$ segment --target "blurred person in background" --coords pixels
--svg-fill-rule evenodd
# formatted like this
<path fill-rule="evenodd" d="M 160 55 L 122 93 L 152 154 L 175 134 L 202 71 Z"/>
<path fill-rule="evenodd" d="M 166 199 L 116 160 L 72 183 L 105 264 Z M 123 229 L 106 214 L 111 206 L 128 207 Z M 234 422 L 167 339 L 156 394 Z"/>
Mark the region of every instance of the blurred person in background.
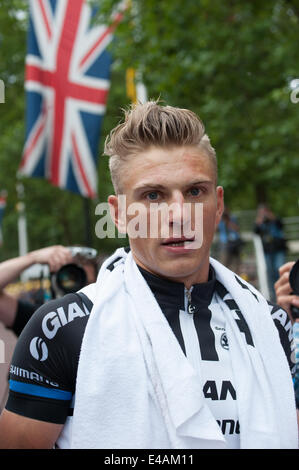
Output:
<path fill-rule="evenodd" d="M 288 315 L 293 325 L 293 330 L 295 353 L 295 372 L 293 376 L 293 381 L 294 385 L 297 409 L 299 408 L 299 316 L 299 295 L 294 295 L 293 290 L 290 284 L 290 273 L 296 261 L 291 261 L 282 265 L 279 269 L 279 277 L 274 285 L 276 297 L 276 303 L 283 308 Z M 299 411 L 297 411 L 298 415 Z"/>
<path fill-rule="evenodd" d="M 241 256 L 241 252 L 243 244 L 240 234 L 240 229 L 235 216 L 231 215 L 229 208 L 225 207 L 222 217 L 218 227 L 219 231 L 220 245 L 220 259 L 223 264 L 230 269 L 236 273 L 240 273 Z"/>
<path fill-rule="evenodd" d="M 293 294 L 289 278 L 291 270 L 295 263 L 295 261 L 289 261 L 281 266 L 279 269 L 279 276 L 278 280 L 274 284 L 276 299 L 276 303 L 282 307 L 288 314 L 291 320 L 294 324 L 295 319 L 293 317 L 291 309 L 293 307 L 299 308 L 299 296 Z"/>
<path fill-rule="evenodd" d="M 267 205 L 263 204 L 258 207 L 258 209 L 254 227 L 254 232 L 260 235 L 262 242 L 265 256 L 271 301 L 275 299 L 274 285 L 279 276 L 279 268 L 286 262 L 286 254 L 287 248 L 283 230 L 283 224 L 280 218 L 273 213 Z"/>
<path fill-rule="evenodd" d="M 8 284 L 15 282 L 24 271 L 35 264 L 47 264 L 49 268 L 50 273 L 57 273 L 63 266 L 75 263 L 82 266 L 86 275 L 86 283 L 89 284 L 96 281 L 97 273 L 97 263 L 95 258 L 90 259 L 80 254 L 80 248 L 77 249 L 79 253 L 73 256 L 72 251 L 68 248 L 61 245 L 55 245 L 30 252 L 25 255 L 4 261 L 0 265 L 0 320 L 5 326 L 13 331 L 18 336 L 37 308 L 45 301 L 43 288 L 37 292 L 25 294 L 18 296 L 11 295 L 4 291 Z"/>

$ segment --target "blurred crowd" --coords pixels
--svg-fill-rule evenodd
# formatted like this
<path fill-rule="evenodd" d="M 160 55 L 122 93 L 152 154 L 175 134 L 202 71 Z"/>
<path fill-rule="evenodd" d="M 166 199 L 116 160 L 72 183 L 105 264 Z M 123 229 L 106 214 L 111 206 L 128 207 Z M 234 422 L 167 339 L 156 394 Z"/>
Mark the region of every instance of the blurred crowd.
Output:
<path fill-rule="evenodd" d="M 279 268 L 287 262 L 287 245 L 281 218 L 276 215 L 265 203 L 258 206 L 252 232 L 258 235 L 261 239 L 267 272 L 267 276 L 270 298 L 271 301 L 275 301 L 275 294 L 274 285 L 279 277 Z M 240 233 L 240 228 L 237 217 L 226 207 L 223 213 L 222 219 L 218 228 L 220 247 L 220 261 L 231 270 L 242 275 L 242 268 L 241 264 L 242 258 L 242 253 L 245 243 Z"/>

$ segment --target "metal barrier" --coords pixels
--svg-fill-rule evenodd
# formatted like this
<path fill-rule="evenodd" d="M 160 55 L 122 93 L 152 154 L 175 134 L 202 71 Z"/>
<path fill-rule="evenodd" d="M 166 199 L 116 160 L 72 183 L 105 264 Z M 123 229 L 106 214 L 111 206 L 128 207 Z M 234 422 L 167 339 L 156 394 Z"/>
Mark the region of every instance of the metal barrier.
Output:
<path fill-rule="evenodd" d="M 259 284 L 259 289 L 262 294 L 266 299 L 270 299 L 270 293 L 267 275 L 267 270 L 265 256 L 262 241 L 260 236 L 253 234 L 252 239 L 255 251 L 256 262 L 258 282 Z"/>
<path fill-rule="evenodd" d="M 244 241 L 253 244 L 254 260 L 256 269 L 256 273 L 258 285 L 257 287 L 258 289 L 266 299 L 270 299 L 270 291 L 268 283 L 267 270 L 265 256 L 262 241 L 260 236 L 250 231 L 241 232 L 241 236 Z"/>
<path fill-rule="evenodd" d="M 287 244 L 288 248 L 289 256 L 290 259 L 295 260 L 299 258 L 299 217 L 297 216 L 295 217 L 287 217 L 283 218 L 283 223 L 285 236 L 287 240 Z"/>

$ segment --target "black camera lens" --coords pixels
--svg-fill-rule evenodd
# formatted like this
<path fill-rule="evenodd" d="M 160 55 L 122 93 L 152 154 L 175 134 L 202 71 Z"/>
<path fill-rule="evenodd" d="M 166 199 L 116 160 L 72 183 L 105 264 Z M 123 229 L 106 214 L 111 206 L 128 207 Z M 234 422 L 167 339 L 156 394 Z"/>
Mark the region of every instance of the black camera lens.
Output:
<path fill-rule="evenodd" d="M 84 269 L 79 266 L 75 264 L 67 264 L 62 267 L 56 274 L 56 283 L 58 288 L 65 294 L 69 293 L 76 292 L 86 285 L 87 281 L 87 277 Z"/>
<path fill-rule="evenodd" d="M 293 266 L 290 272 L 289 280 L 292 290 L 295 295 L 299 295 L 299 260 L 297 260 L 295 264 Z"/>

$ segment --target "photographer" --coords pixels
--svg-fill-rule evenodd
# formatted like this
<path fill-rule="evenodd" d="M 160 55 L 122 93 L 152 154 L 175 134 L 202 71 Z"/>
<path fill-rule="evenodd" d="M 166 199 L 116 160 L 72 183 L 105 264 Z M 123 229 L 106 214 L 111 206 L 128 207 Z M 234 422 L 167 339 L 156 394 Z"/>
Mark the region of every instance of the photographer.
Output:
<path fill-rule="evenodd" d="M 285 257 L 287 248 L 286 241 L 284 237 L 282 221 L 273 213 L 267 205 L 262 204 L 258 207 L 257 216 L 255 221 L 254 232 L 261 236 L 265 256 L 269 286 L 271 294 L 271 298 L 275 299 L 274 284 L 279 276 L 279 267 L 285 263 Z"/>
<path fill-rule="evenodd" d="M 56 272 L 62 266 L 72 261 L 72 254 L 65 246 L 56 245 L 48 247 L 30 252 L 26 255 L 11 259 L 0 263 L 0 321 L 7 327 L 13 330 L 18 337 L 21 331 L 36 309 L 36 305 L 7 294 L 3 290 L 8 284 L 15 281 L 24 270 L 35 264 L 48 264 L 50 272 Z"/>
<path fill-rule="evenodd" d="M 293 260 L 282 265 L 279 269 L 279 278 L 274 285 L 275 289 L 276 297 L 276 303 L 282 307 L 288 314 L 293 323 L 295 319 L 293 317 L 291 309 L 295 307 L 299 308 L 299 295 L 292 295 L 292 289 L 290 283 L 290 273 L 295 263 Z"/>
<path fill-rule="evenodd" d="M 84 248 L 78 247 L 69 248 L 59 245 L 55 245 L 30 252 L 26 255 L 11 259 L 0 263 L 0 321 L 8 328 L 12 329 L 17 336 L 19 336 L 24 327 L 38 306 L 32 302 L 24 301 L 6 293 L 3 290 L 8 284 L 16 280 L 24 270 L 35 264 L 48 264 L 51 275 L 51 281 L 52 297 L 57 297 L 64 294 L 66 290 L 71 291 L 77 274 L 80 273 L 80 265 L 82 273 L 80 280 L 83 285 L 95 282 L 97 274 L 97 261 L 94 252 L 92 257 L 89 253 L 85 254 Z M 69 284 L 63 290 L 57 286 L 57 276 L 58 272 L 64 282 Z M 77 286 L 74 283 L 74 289 L 77 290 Z"/>
<path fill-rule="evenodd" d="M 237 273 L 241 272 L 240 271 L 241 259 L 241 251 L 244 243 L 240 235 L 240 228 L 235 217 L 230 214 L 230 210 L 226 206 L 225 208 L 222 217 L 218 227 L 219 232 L 220 244 L 220 251 L 221 249 L 220 258 L 221 262 L 227 267 Z"/>
<path fill-rule="evenodd" d="M 279 268 L 279 278 L 274 285 L 276 296 L 276 301 L 288 314 L 293 326 L 293 333 L 295 352 L 295 356 L 296 370 L 294 374 L 293 379 L 296 400 L 297 412 L 299 421 L 299 345 L 299 298 L 298 294 L 299 290 L 299 259 L 296 264 L 294 261 L 286 263 Z"/>

